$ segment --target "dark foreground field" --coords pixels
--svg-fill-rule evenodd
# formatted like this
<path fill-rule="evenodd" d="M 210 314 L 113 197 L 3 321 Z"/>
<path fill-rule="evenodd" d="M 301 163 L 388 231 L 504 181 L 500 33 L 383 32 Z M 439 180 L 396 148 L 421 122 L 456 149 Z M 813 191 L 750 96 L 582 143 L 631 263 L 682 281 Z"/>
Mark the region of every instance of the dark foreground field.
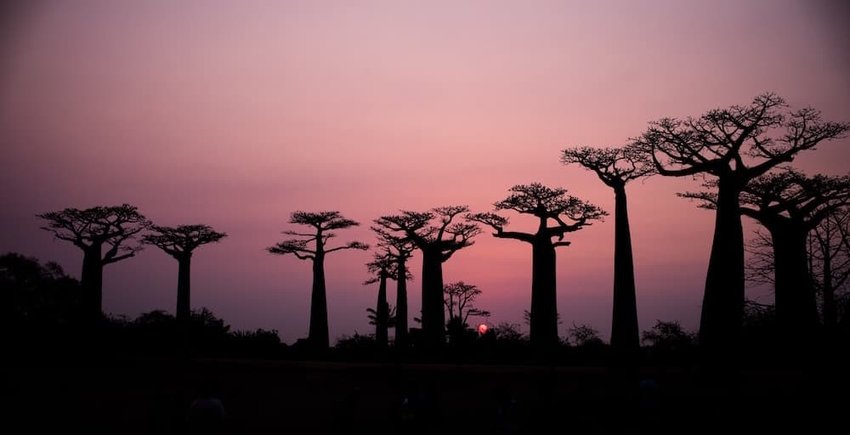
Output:
<path fill-rule="evenodd" d="M 205 389 L 211 389 L 222 401 L 228 414 L 223 433 L 318 434 L 453 433 L 484 434 L 516 433 L 549 434 L 644 433 L 818 433 L 835 424 L 846 429 L 847 375 L 834 370 L 800 369 L 743 370 L 734 375 L 711 375 L 702 370 L 645 368 L 630 374 L 604 368 L 428 364 L 375 364 L 205 360 L 189 362 L 137 361 L 110 364 L 106 367 L 59 365 L 46 362 L 37 367 L 5 367 L 3 383 L 3 433 L 192 433 L 186 422 L 190 403 Z"/>

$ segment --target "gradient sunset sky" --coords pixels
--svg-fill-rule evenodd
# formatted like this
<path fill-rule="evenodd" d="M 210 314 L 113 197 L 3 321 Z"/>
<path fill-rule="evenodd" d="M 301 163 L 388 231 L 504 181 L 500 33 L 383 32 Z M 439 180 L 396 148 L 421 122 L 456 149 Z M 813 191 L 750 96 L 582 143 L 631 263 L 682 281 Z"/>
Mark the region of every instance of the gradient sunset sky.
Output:
<path fill-rule="evenodd" d="M 12 1 L 0 13 L 0 253 L 11 251 L 58 262 L 78 278 L 82 252 L 42 231 L 34 214 L 63 208 L 130 203 L 161 226 L 204 222 L 230 235 L 220 244 L 199 248 L 193 262 L 193 307 L 207 307 L 237 328 L 277 329 L 287 343 L 307 335 L 311 270 L 307 262 L 267 254 L 264 249 L 282 239 L 292 210 L 337 210 L 364 225 L 341 233 L 337 241 L 375 241 L 368 227 L 372 219 L 404 209 L 424 210 L 440 205 L 467 204 L 475 211 L 489 211 L 512 185 L 537 181 L 560 187 L 613 213 L 613 193 L 591 173 L 559 164 L 559 150 L 575 145 L 608 146 L 623 144 L 658 117 L 698 115 L 709 109 L 748 102 L 761 92 L 776 91 L 794 107 L 814 106 L 829 120 L 850 121 L 850 10 L 839 1 L 738 0 L 692 1 L 121 1 Z M 697 327 L 714 215 L 674 195 L 698 187 L 698 180 L 654 177 L 628 186 L 642 331 L 659 319 L 678 320 L 691 330 Z M 573 323 L 593 325 L 608 339 L 612 300 L 613 218 L 570 235 L 572 246 L 558 250 L 558 297 L 562 336 Z M 477 305 L 494 313 L 488 323 L 519 322 L 530 303 L 531 251 L 527 245 L 485 234 L 445 264 L 445 280 L 477 284 L 484 292 Z M 104 310 L 130 316 L 155 309 L 175 310 L 177 262 L 151 246 L 135 258 L 105 268 Z M 362 286 L 371 252 L 347 251 L 328 257 L 327 268 L 331 336 L 372 332 L 364 311 L 375 304 L 376 286 Z M 850 170 L 850 140 L 842 139 L 800 156 L 794 164 L 810 173 L 843 174 Z M 419 315 L 420 255 L 413 256 L 410 314 Z M 771 303 L 771 294 L 754 288 L 749 296 Z M 519 230 L 527 222 L 510 215 Z"/>

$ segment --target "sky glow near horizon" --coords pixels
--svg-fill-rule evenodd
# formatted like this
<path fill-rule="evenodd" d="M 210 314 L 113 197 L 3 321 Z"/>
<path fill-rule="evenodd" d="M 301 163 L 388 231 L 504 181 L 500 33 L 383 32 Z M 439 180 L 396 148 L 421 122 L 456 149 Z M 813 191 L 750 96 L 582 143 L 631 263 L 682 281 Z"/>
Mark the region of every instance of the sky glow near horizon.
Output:
<path fill-rule="evenodd" d="M 230 235 L 220 243 L 200 248 L 193 258 L 192 307 L 207 307 L 237 328 L 277 329 L 287 343 L 307 335 L 311 271 L 308 263 L 263 251 L 281 239 L 291 211 L 338 210 L 363 225 L 339 232 L 338 242 L 354 240 L 375 244 L 368 224 L 380 215 L 465 203 L 474 211 L 489 211 L 511 186 L 536 181 L 560 187 L 613 213 L 613 193 L 591 173 L 559 162 L 559 150 L 570 146 L 620 146 L 657 118 L 696 116 L 712 108 L 749 103 L 759 92 L 776 91 L 794 107 L 814 106 L 829 120 L 850 121 L 850 38 L 844 26 L 848 8 L 835 1 L 512 2 L 502 1 L 373 2 L 77 1 L 12 2 L 3 15 L 0 45 L 0 249 L 60 262 L 71 275 L 79 276 L 81 252 L 41 230 L 34 214 L 63 208 L 132 203 L 159 225 L 205 223 Z M 697 327 L 714 217 L 674 193 L 699 188 L 699 180 L 655 177 L 628 185 L 641 330 L 651 327 L 655 319 L 678 320 L 691 330 Z M 613 215 L 568 237 L 572 245 L 558 250 L 558 297 L 562 336 L 572 324 L 591 324 L 607 339 L 610 328 L 613 254 Z M 520 242 L 492 238 L 486 228 L 472 247 L 458 252 L 444 267 L 445 282 L 464 281 L 484 290 L 477 305 L 494 313 L 487 323 L 519 322 L 530 303 L 531 249 Z M 104 310 L 130 316 L 155 309 L 175 310 L 177 263 L 150 246 L 136 257 L 104 269 Z M 331 336 L 372 332 L 364 311 L 375 304 L 376 285 L 362 286 L 371 252 L 335 252 L 326 263 Z M 842 139 L 800 156 L 794 165 L 810 173 L 845 174 L 850 168 L 850 140 Z M 414 254 L 409 295 L 411 317 L 419 315 L 420 255 Z M 530 229 L 528 220 L 506 212 L 516 230 Z M 771 294 L 754 288 L 750 296 L 769 303 Z"/>

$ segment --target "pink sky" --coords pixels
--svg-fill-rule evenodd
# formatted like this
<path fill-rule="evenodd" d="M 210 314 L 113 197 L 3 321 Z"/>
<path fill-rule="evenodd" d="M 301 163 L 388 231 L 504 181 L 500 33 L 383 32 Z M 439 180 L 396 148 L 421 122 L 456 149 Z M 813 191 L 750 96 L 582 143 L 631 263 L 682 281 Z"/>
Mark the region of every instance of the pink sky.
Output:
<path fill-rule="evenodd" d="M 279 240 L 292 210 L 338 210 L 364 224 L 337 239 L 374 242 L 367 223 L 383 214 L 462 203 L 484 212 L 514 184 L 540 181 L 613 210 L 613 194 L 590 173 L 559 164 L 559 150 L 572 145 L 615 146 L 644 131 L 647 122 L 665 116 L 697 115 L 711 108 L 746 103 L 763 91 L 776 91 L 796 107 L 808 105 L 821 109 L 827 119 L 850 121 L 850 38 L 845 29 L 848 9 L 833 1 L 498 2 L 494 1 L 365 2 L 169 1 L 121 2 L 116 1 L 20 2 L 4 11 L 0 47 L 0 252 L 13 251 L 60 263 L 78 277 L 82 253 L 40 229 L 35 212 L 131 202 L 158 224 L 206 223 L 231 235 L 220 244 L 199 249 L 193 264 L 193 307 L 206 306 L 237 328 L 276 328 L 287 343 L 307 334 L 310 266 L 294 258 L 268 255 L 263 249 Z M 698 186 L 693 180 L 656 178 L 630 184 L 630 208 L 636 263 L 640 327 L 647 330 L 656 319 L 679 320 L 691 330 L 697 325 L 714 216 L 673 194 Z M 571 324 L 589 323 L 608 336 L 612 294 L 613 218 L 570 236 L 573 246 L 559 250 L 558 295 L 563 335 Z M 530 303 L 530 248 L 484 234 L 445 264 L 445 280 L 474 283 L 484 290 L 478 305 L 493 312 L 490 323 L 519 322 Z M 154 309 L 175 309 L 177 263 L 154 248 L 105 269 L 104 309 L 131 316 Z M 331 337 L 370 332 L 365 309 L 375 304 L 376 288 L 361 285 L 370 253 L 342 252 L 327 261 Z M 850 170 L 850 141 L 842 139 L 798 159 L 798 166 L 812 173 L 843 174 Z M 414 258 L 410 313 L 419 313 L 419 255 Z M 764 292 L 752 292 L 764 302 L 771 300 Z"/>

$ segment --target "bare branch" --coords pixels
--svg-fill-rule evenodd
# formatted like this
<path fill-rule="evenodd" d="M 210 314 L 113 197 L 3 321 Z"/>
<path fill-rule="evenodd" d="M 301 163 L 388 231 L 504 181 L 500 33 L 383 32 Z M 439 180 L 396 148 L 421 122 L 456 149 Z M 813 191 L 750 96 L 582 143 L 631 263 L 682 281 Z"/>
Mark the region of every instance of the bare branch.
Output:
<path fill-rule="evenodd" d="M 342 250 L 352 249 L 359 250 L 368 250 L 370 245 L 360 242 L 354 241 L 348 243 L 345 245 L 330 249 L 328 249 L 324 252 L 329 253 L 334 252 Z"/>
<path fill-rule="evenodd" d="M 271 247 L 267 248 L 267 251 L 272 254 L 281 255 L 293 254 L 298 258 L 302 260 L 308 259 L 312 260 L 315 259 L 316 251 L 308 248 L 306 241 L 294 239 L 290 239 L 278 243 Z"/>

